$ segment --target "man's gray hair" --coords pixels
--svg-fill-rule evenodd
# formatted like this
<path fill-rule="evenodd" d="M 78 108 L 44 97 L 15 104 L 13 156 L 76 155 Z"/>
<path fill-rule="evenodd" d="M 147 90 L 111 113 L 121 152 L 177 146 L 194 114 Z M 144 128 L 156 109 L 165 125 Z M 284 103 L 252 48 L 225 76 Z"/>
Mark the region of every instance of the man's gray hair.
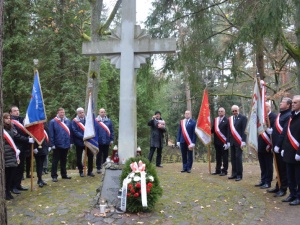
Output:
<path fill-rule="evenodd" d="M 77 108 L 76 112 L 79 113 L 77 112 L 81 112 L 85 110 L 81 107 L 80 107 L 78 108 Z"/>

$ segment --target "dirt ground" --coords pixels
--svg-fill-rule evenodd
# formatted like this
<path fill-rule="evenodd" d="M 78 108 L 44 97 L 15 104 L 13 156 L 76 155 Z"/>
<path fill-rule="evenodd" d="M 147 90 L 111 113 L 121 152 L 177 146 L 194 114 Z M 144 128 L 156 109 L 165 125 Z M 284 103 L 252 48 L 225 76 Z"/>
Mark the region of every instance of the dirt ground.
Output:
<path fill-rule="evenodd" d="M 193 167 L 192 174 L 180 173 L 181 163 L 174 163 L 164 164 L 164 168 L 158 168 L 157 172 L 164 191 L 162 198 L 158 202 L 153 212 L 134 214 L 124 214 L 108 213 L 106 217 L 100 216 L 97 204 L 96 190 L 101 184 L 101 175 L 97 174 L 95 178 L 87 177 L 80 178 L 77 171 L 69 171 L 68 174 L 72 176 L 72 180 L 60 180 L 53 184 L 49 175 L 43 176 L 49 184 L 42 188 L 38 188 L 35 177 L 33 191 L 25 191 L 18 195 L 11 201 L 7 201 L 8 216 L 9 224 L 15 225 L 20 224 L 122 224 L 178 224 L 182 225 L 195 224 L 256 224 L 260 225 L 287 224 L 298 224 L 300 206 L 290 206 L 286 203 L 281 202 L 282 198 L 277 198 L 263 190 L 254 186 L 259 180 L 260 169 L 257 163 L 245 163 L 243 180 L 238 182 L 224 177 L 209 175 L 207 163 L 196 163 Z M 25 179 L 24 185 L 30 188 L 30 179 Z M 212 172 L 215 165 L 211 164 Z"/>

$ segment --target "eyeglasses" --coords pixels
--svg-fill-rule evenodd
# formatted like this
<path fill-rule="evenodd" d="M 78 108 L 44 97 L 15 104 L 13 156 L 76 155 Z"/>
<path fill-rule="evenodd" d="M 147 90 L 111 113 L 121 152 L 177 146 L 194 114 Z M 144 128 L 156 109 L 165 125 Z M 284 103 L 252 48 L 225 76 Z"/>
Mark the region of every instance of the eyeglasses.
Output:
<path fill-rule="evenodd" d="M 297 104 L 299 102 L 292 102 L 293 104 Z"/>
<path fill-rule="evenodd" d="M 238 111 L 236 110 L 232 110 L 233 113 Z"/>

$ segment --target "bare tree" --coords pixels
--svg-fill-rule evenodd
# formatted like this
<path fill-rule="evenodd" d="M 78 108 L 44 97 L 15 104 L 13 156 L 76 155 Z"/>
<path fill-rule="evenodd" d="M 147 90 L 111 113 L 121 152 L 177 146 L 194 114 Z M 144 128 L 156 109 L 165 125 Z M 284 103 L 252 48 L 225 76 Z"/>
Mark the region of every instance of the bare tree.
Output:
<path fill-rule="evenodd" d="M 4 150 L 3 135 L 3 94 L 2 90 L 3 90 L 2 84 L 3 72 L 2 56 L 3 50 L 2 52 L 3 46 L 2 48 L 3 38 L 3 27 L 4 23 L 3 16 L 4 10 L 3 6 L 4 4 L 4 0 L 0 0 L 0 224 L 6 225 L 7 223 L 7 213 L 5 197 L 5 176 L 4 171 L 5 173 L 4 157 L 4 153 L 3 148 Z"/>

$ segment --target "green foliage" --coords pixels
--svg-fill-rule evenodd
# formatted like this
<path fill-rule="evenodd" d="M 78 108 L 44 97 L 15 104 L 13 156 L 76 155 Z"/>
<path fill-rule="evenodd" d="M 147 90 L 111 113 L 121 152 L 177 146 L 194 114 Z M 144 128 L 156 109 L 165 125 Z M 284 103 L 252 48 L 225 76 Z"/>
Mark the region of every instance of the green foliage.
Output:
<path fill-rule="evenodd" d="M 128 192 L 126 193 L 132 193 L 127 195 L 127 202 L 126 211 L 134 213 L 152 210 L 155 208 L 155 204 L 162 195 L 163 190 L 160 186 L 160 184 L 155 167 L 154 165 L 149 162 L 150 161 L 143 157 L 134 157 L 127 160 L 123 169 L 122 172 L 120 179 L 120 184 L 122 188 L 123 182 L 123 181 L 132 171 L 130 165 L 130 164 L 134 162 L 139 163 L 140 159 L 146 166 L 145 168 L 146 174 L 146 179 L 147 189 L 151 190 L 147 193 L 147 207 L 143 207 L 140 195 L 137 197 L 135 197 L 131 194 L 135 193 L 139 193 L 140 189 L 140 188 L 136 187 L 136 184 L 141 182 L 137 181 L 137 182 L 132 179 L 132 180 L 128 185 Z M 154 179 L 151 183 L 151 181 L 148 176 L 152 176 Z M 140 176 L 140 175 L 139 171 L 136 175 L 136 176 Z M 153 186 L 148 185 L 150 182 Z"/>

